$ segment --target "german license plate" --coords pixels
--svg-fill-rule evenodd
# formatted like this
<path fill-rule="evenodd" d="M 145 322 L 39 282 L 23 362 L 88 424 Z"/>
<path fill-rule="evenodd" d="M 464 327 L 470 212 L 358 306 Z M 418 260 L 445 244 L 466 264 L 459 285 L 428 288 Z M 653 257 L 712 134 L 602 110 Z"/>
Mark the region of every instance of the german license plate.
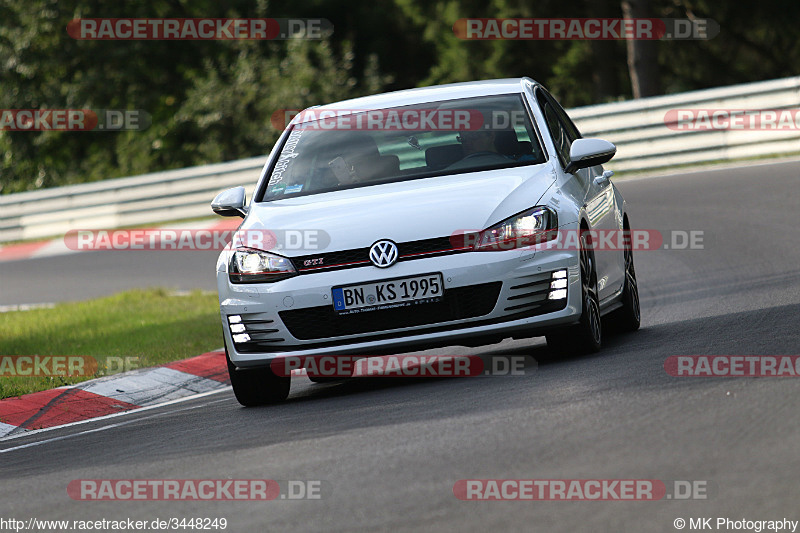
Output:
<path fill-rule="evenodd" d="M 344 314 L 394 308 L 441 301 L 444 289 L 441 272 L 424 275 L 386 280 L 377 282 L 331 288 L 335 312 Z"/>

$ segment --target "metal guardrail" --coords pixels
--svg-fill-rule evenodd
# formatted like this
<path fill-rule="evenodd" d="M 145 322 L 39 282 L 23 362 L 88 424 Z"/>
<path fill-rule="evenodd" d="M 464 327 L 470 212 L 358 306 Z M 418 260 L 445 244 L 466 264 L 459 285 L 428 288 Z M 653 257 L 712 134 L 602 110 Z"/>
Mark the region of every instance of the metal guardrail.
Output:
<path fill-rule="evenodd" d="M 573 109 L 568 112 L 584 136 L 604 138 L 614 143 L 618 149 L 614 159 L 605 166 L 618 171 L 639 171 L 669 166 L 800 152 L 800 123 L 795 129 L 771 130 L 727 129 L 690 131 L 669 129 L 665 121 L 668 112 L 679 109 L 767 110 L 800 109 L 800 77 L 795 77 L 642 99 Z"/>
<path fill-rule="evenodd" d="M 606 166 L 616 171 L 635 171 L 683 164 L 800 152 L 800 128 L 789 130 L 722 130 L 676 131 L 667 126 L 664 119 L 669 111 L 677 109 L 800 109 L 800 77 L 782 79 L 629 101 L 576 108 L 568 111 L 585 136 L 605 138 L 618 146 L 617 156 Z M 63 234 L 72 229 L 99 229 L 161 222 L 210 215 L 209 203 L 218 191 L 243 184 L 250 195 L 266 159 L 262 156 L 231 162 L 161 172 L 145 175 L 0 196 L 0 242 L 39 238 Z"/>
<path fill-rule="evenodd" d="M 224 163 L 166 171 L 144 175 L 0 196 L 0 242 L 38 238 L 64 234 L 73 229 L 105 229 L 207 216 L 211 215 L 210 202 L 219 191 L 240 185 L 247 187 L 250 196 L 266 160 L 265 156 Z"/>

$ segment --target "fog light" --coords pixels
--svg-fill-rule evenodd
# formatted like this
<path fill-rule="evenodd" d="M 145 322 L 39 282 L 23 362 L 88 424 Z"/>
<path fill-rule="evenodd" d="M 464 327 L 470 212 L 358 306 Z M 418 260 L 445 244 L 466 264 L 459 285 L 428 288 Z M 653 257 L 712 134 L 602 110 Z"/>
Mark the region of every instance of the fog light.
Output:
<path fill-rule="evenodd" d="M 232 316 L 228 316 L 228 318 L 229 324 L 233 324 L 240 323 L 242 322 L 241 316 L 237 315 L 230 315 Z"/>
<path fill-rule="evenodd" d="M 565 270 L 561 270 L 553 272 L 552 277 L 554 279 L 566 278 L 567 276 L 567 271 Z"/>
<path fill-rule="evenodd" d="M 563 299 L 567 297 L 567 290 L 565 289 L 559 289 L 557 290 L 551 291 L 548 296 L 548 299 L 553 300 Z"/>
<path fill-rule="evenodd" d="M 232 333 L 244 333 L 246 330 L 244 324 L 233 324 L 229 326 Z"/>
<path fill-rule="evenodd" d="M 250 341 L 250 337 L 247 333 L 243 333 L 241 334 L 237 334 L 232 336 L 234 342 L 237 343 L 242 343 Z"/>
<path fill-rule="evenodd" d="M 567 280 L 565 279 L 558 279 L 554 281 L 553 281 L 550 286 L 551 289 L 565 289 L 567 286 Z"/>

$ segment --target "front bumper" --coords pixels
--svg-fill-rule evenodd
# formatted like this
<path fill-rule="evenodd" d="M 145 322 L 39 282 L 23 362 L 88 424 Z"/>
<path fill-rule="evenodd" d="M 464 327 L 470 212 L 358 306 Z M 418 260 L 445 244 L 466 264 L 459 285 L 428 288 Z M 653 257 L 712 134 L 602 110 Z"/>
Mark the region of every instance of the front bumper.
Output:
<path fill-rule="evenodd" d="M 225 341 L 231 360 L 239 367 L 261 366 L 277 357 L 327 354 L 378 355 L 384 353 L 398 353 L 437 346 L 468 344 L 479 338 L 500 339 L 512 336 L 535 336 L 555 327 L 576 322 L 581 312 L 579 261 L 577 252 L 560 250 L 535 251 L 527 250 L 512 250 L 500 252 L 471 252 L 400 262 L 386 270 L 371 266 L 301 275 L 274 283 L 246 285 L 230 283 L 225 268 L 228 252 L 223 252 L 217 267 L 217 280 Z M 333 286 L 424 274 L 442 272 L 445 292 L 444 302 L 341 316 L 334 314 L 331 292 Z M 567 298 L 549 301 L 543 288 L 549 288 L 553 271 L 567 270 Z M 241 325 L 231 330 L 230 316 L 241 317 Z M 249 341 L 232 337 L 244 331 L 248 332 Z"/>

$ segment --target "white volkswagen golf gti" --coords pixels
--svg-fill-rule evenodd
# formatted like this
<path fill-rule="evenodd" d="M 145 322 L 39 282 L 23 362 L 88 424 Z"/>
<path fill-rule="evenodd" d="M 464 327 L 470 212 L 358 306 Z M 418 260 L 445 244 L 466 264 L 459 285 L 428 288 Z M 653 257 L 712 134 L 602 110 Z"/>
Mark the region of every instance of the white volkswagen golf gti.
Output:
<path fill-rule="evenodd" d="M 225 347 L 232 386 L 239 402 L 249 406 L 281 401 L 289 394 L 290 378 L 270 369 L 276 358 L 327 355 L 383 355 L 450 345 L 478 346 L 510 338 L 546 337 L 549 348 L 561 354 L 597 351 L 602 343 L 601 316 L 608 315 L 623 331 L 640 327 L 639 303 L 626 204 L 601 165 L 614 157 L 616 146 L 604 140 L 584 138 L 556 100 L 538 82 L 523 78 L 454 84 L 393 92 L 308 109 L 294 117 L 270 153 L 249 205 L 242 186 L 219 193 L 211 205 L 216 214 L 245 218 L 230 245 L 220 254 L 216 270 Z"/>

